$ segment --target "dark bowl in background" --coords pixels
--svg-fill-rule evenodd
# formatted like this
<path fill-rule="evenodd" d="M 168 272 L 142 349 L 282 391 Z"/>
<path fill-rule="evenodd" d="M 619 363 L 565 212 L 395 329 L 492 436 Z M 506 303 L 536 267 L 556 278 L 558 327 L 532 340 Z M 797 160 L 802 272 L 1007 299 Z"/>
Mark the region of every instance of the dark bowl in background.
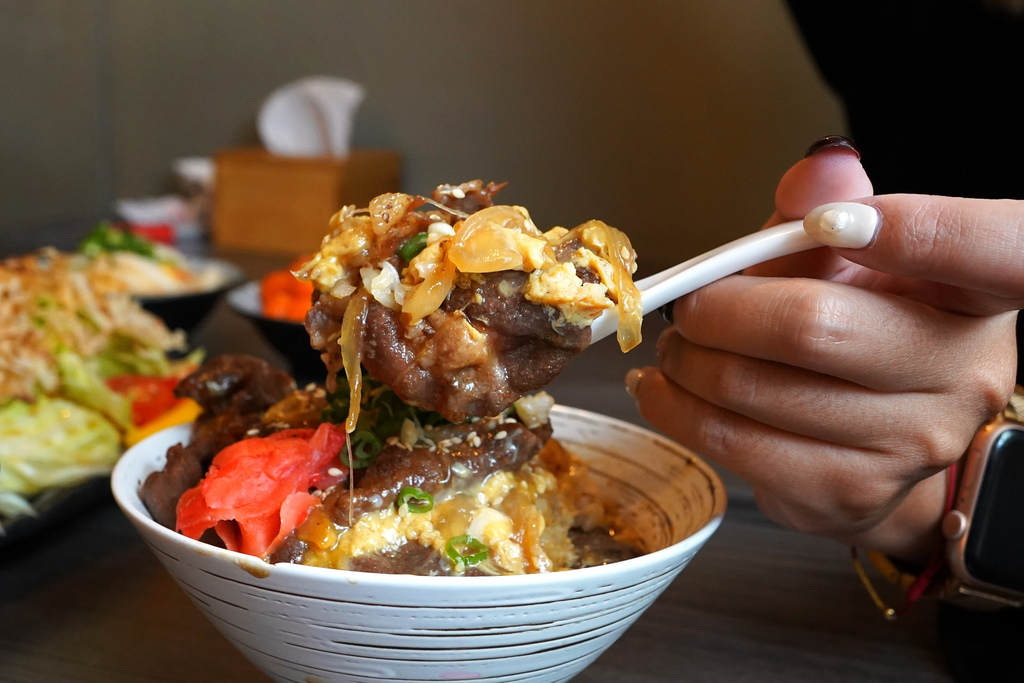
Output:
<path fill-rule="evenodd" d="M 259 281 L 250 281 L 229 291 L 226 298 L 229 306 L 234 312 L 248 320 L 254 325 L 268 344 L 282 356 L 291 367 L 292 373 L 300 384 L 307 381 L 323 382 L 326 375 L 326 369 L 318 351 L 311 347 L 308 333 L 302 323 L 268 317 L 263 315 Z"/>
<path fill-rule="evenodd" d="M 214 269 L 220 274 L 219 283 L 211 289 L 174 295 L 156 296 L 135 296 L 136 299 L 144 309 L 162 319 L 171 330 L 180 329 L 189 334 L 203 322 L 223 295 L 244 280 L 244 275 L 241 269 L 234 264 L 223 260 L 200 258 L 188 258 L 189 267 L 198 270 Z"/>

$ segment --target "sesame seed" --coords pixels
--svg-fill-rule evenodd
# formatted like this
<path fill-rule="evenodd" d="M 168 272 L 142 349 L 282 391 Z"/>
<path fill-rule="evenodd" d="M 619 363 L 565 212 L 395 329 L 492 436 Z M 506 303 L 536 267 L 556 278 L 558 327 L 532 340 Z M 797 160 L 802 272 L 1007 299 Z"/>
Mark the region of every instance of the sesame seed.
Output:
<path fill-rule="evenodd" d="M 342 470 L 336 467 L 332 467 L 328 469 L 328 474 L 333 477 L 341 476 L 344 472 Z"/>
<path fill-rule="evenodd" d="M 462 199 L 466 196 L 464 191 L 461 188 L 457 187 L 450 192 L 452 196 L 458 199 Z"/>
<path fill-rule="evenodd" d="M 508 435 L 506 431 L 505 430 L 501 430 L 494 435 L 494 440 L 499 440 L 504 439 Z"/>

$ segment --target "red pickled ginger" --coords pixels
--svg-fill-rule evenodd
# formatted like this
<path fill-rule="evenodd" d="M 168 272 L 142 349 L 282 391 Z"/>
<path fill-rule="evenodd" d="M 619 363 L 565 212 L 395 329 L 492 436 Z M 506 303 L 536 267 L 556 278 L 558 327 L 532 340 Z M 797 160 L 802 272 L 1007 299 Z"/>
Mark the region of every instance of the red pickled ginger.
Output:
<path fill-rule="evenodd" d="M 285 430 L 266 437 L 245 439 L 229 446 L 216 455 L 204 479 L 195 487 L 185 492 L 178 501 L 176 530 L 195 540 L 212 527 L 228 549 L 264 558 L 307 517 L 310 510 L 319 500 L 310 490 L 324 490 L 346 479 L 348 469 L 341 463 L 340 454 L 345 442 L 345 433 L 342 425 L 323 423 L 316 429 L 297 429 Z"/>

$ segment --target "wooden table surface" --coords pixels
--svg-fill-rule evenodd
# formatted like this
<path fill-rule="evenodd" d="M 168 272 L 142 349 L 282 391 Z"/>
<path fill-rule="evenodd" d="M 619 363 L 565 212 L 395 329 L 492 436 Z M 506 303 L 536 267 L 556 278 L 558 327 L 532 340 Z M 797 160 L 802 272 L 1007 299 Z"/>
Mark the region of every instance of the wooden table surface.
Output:
<path fill-rule="evenodd" d="M 889 681 L 903 683 L 952 682 L 936 641 L 935 605 L 924 602 L 894 624 L 883 621 L 850 567 L 849 551 L 838 544 L 780 529 L 757 511 L 748 486 L 725 475 L 730 500 L 724 523 L 692 562 L 654 604 L 611 649 L 574 680 L 582 683 L 755 682 Z M 0 550 L 0 681 L 7 683 L 81 683 L 216 682 L 261 683 L 269 680 L 218 634 L 159 564 L 106 494 L 70 521 Z M 627 368 L 650 363 L 660 320 L 645 321 L 645 344 L 624 357 L 611 340 L 604 340 L 579 356 L 549 390 L 560 402 L 641 423 L 641 419 L 621 386 Z M 285 361 L 258 338 L 254 330 L 222 303 L 192 337 L 212 354 L 242 351 L 262 355 L 279 365 Z M 235 258 L 252 276 L 266 269 L 274 260 L 235 254 Z"/>

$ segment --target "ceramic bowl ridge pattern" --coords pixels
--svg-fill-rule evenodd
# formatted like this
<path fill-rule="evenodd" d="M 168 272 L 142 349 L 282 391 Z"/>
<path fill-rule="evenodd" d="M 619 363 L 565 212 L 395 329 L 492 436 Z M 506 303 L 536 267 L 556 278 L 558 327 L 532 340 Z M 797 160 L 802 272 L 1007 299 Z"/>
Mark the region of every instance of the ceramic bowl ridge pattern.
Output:
<path fill-rule="evenodd" d="M 421 577 L 371 574 L 289 565 L 269 565 L 257 559 L 198 543 L 161 527 L 150 519 L 136 493 L 148 473 L 162 467 L 167 447 L 188 437 L 187 425 L 161 432 L 126 453 L 113 475 L 114 497 L 164 566 L 214 625 L 248 658 L 276 681 L 306 683 L 341 681 L 363 683 L 473 680 L 493 683 L 517 681 L 567 681 L 582 670 L 614 642 L 662 592 L 717 529 L 725 510 L 725 492 L 719 479 L 707 465 L 673 442 L 633 425 L 588 412 L 557 406 L 551 415 L 556 437 L 589 465 L 601 488 L 620 504 L 624 523 L 642 531 L 651 552 L 641 557 L 604 566 L 540 575 L 489 577 Z"/>

